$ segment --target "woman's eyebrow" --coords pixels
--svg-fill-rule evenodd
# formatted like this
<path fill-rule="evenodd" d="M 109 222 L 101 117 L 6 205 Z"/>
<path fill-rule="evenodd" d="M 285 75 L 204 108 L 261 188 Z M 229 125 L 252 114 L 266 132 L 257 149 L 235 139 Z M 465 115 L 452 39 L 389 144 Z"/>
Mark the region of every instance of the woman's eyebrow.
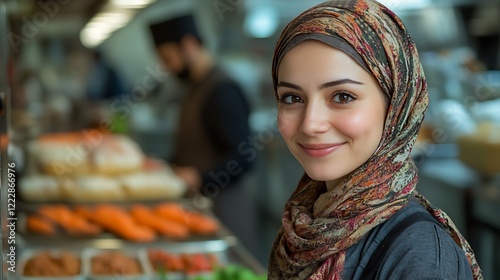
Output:
<path fill-rule="evenodd" d="M 344 84 L 352 84 L 363 85 L 363 83 L 349 79 L 345 78 L 347 79 L 343 79 L 331 81 L 320 85 L 319 89 L 323 89 Z M 303 89 L 299 86 L 295 84 L 288 82 L 284 81 L 280 81 L 277 86 L 277 88 L 280 87 L 286 87 L 298 90 L 302 90 Z"/>
<path fill-rule="evenodd" d="M 320 88 L 321 89 L 329 88 L 330 87 L 337 86 L 343 84 L 352 84 L 363 85 L 363 83 L 361 82 L 356 81 L 349 79 L 345 78 L 347 79 L 342 79 L 328 82 L 321 85 Z"/>
<path fill-rule="evenodd" d="M 284 81 L 280 81 L 277 86 L 277 88 L 280 87 L 286 87 L 299 90 L 303 90 L 302 89 L 300 86 Z"/>

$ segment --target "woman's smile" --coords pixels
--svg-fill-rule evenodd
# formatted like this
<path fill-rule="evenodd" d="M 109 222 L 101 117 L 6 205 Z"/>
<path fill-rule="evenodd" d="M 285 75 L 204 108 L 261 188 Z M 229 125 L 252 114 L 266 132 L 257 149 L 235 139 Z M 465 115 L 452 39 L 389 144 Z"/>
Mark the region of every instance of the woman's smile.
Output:
<path fill-rule="evenodd" d="M 299 146 L 303 149 L 304 153 L 310 157 L 315 158 L 321 158 L 333 153 L 341 147 L 344 143 L 321 144 L 305 144 L 307 143 L 300 144 L 299 142 Z"/>

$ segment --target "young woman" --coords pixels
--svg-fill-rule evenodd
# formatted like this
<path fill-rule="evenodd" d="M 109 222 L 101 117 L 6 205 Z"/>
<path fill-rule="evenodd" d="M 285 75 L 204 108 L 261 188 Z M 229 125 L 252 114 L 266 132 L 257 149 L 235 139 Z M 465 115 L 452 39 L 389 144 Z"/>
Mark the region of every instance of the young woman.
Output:
<path fill-rule="evenodd" d="M 272 68 L 273 81 L 278 105 L 278 127 L 290 150 L 304 168 L 305 174 L 285 206 L 281 228 L 274 243 L 269 264 L 269 279 L 482 279 L 481 272 L 469 245 L 446 214 L 430 205 L 428 201 L 416 192 L 417 169 L 410 157 L 427 105 L 427 92 L 426 83 L 415 45 L 400 19 L 383 5 L 371 0 L 340 0 L 322 3 L 304 12 L 287 25 L 276 45 Z"/>

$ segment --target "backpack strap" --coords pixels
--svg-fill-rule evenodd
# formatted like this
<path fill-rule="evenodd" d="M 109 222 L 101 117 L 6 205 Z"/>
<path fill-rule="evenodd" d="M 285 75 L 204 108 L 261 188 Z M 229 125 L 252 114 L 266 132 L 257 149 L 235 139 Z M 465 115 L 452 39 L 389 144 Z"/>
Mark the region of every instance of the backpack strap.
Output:
<path fill-rule="evenodd" d="M 376 274 L 379 268 L 381 267 L 382 261 L 387 253 L 388 250 L 396 238 L 407 228 L 413 224 L 424 221 L 436 223 L 436 224 L 440 225 L 438 221 L 431 216 L 424 212 L 416 212 L 411 214 L 395 225 L 390 231 L 384 238 L 370 258 L 370 259 L 360 279 L 366 280 L 371 279 L 375 279 Z"/>

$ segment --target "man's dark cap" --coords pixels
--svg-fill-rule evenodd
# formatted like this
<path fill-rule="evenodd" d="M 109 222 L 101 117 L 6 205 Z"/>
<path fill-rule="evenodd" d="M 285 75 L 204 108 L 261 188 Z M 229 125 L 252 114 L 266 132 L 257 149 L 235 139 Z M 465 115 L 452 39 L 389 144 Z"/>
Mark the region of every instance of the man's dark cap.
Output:
<path fill-rule="evenodd" d="M 191 35 L 198 39 L 201 44 L 201 38 L 198 31 L 193 15 L 188 14 L 178 17 L 174 18 L 164 21 L 152 24 L 149 27 L 154 40 L 155 45 L 159 45 L 163 43 L 172 42 L 179 42 L 182 37 L 186 35 Z"/>

